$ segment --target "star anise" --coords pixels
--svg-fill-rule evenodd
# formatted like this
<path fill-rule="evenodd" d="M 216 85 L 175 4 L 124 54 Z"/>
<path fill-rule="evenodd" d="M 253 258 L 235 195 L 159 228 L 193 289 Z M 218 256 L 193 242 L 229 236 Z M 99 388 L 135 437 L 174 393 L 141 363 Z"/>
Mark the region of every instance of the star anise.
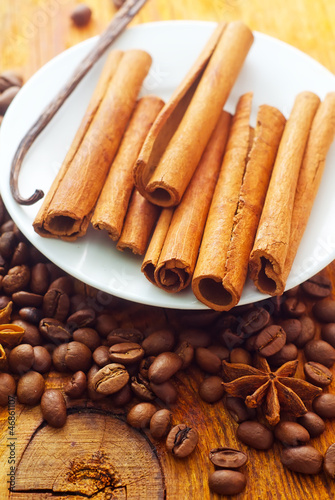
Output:
<path fill-rule="evenodd" d="M 298 364 L 298 360 L 290 361 L 284 364 L 273 373 L 264 357 L 258 356 L 256 362 L 258 368 L 244 364 L 223 362 L 223 378 L 228 382 L 222 383 L 227 393 L 233 396 L 243 398 L 247 406 L 253 408 L 263 406 L 265 416 L 270 425 L 275 425 L 280 421 L 280 409 L 288 411 L 298 418 L 303 415 L 308 411 L 304 403 L 309 403 L 323 390 L 311 384 L 304 380 L 298 378 L 294 378 Z"/>

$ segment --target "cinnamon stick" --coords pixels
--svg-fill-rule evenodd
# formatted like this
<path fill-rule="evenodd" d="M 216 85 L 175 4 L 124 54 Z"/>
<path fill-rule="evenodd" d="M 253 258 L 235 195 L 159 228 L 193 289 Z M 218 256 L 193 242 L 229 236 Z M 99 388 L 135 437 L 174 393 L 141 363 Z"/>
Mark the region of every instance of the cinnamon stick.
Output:
<path fill-rule="evenodd" d="M 178 292 L 187 287 L 191 281 L 209 208 L 220 168 L 225 147 L 227 141 L 231 118 L 229 113 L 222 111 L 221 115 L 192 179 L 180 203 L 174 212 L 154 274 L 155 281 L 158 286 L 168 292 Z"/>
<path fill-rule="evenodd" d="M 249 28 L 241 22 L 232 22 L 226 26 L 220 25 L 185 80 L 158 116 L 143 146 L 134 170 L 135 183 L 139 191 L 151 202 L 164 207 L 174 206 L 179 203 L 189 183 L 218 120 L 219 116 L 233 86 L 253 41 L 253 35 Z"/>
<path fill-rule="evenodd" d="M 249 263 L 250 275 L 256 286 L 261 292 L 272 295 L 280 295 L 284 292 L 285 284 L 284 276 L 286 259 L 289 251 L 292 215 L 294 208 L 294 201 L 299 173 L 304 153 L 314 117 L 320 102 L 320 98 L 311 92 L 301 92 L 296 98 L 290 115 L 285 127 L 280 144 L 263 209 Z"/>
<path fill-rule="evenodd" d="M 104 69 L 98 86 L 99 90 L 94 93 L 89 108 L 94 116 L 85 115 L 84 122 L 75 138 L 73 147 L 71 147 L 59 172 L 33 223 L 35 231 L 42 236 L 59 238 L 65 240 L 73 240 L 85 234 L 95 205 L 133 109 L 143 81 L 149 70 L 151 63 L 151 57 L 146 52 L 138 50 L 130 50 L 122 55 L 111 78 L 107 77 L 105 72 L 110 70 Z M 108 80 L 109 84 L 102 98 L 100 92 L 104 87 L 103 82 Z"/>
<path fill-rule="evenodd" d="M 138 101 L 110 170 L 108 174 L 91 219 L 92 225 L 97 229 L 106 229 L 113 240 L 119 240 L 123 226 L 134 184 L 133 175 L 133 166 L 136 160 L 145 138 L 153 122 L 164 103 L 160 98 L 152 95 L 143 97 Z"/>
<path fill-rule="evenodd" d="M 134 189 L 131 198 L 128 210 L 120 238 L 117 244 L 117 249 L 122 251 L 128 248 L 135 254 L 143 255 L 146 249 L 154 226 L 158 218 L 160 211 L 159 207 L 152 204 L 139 193 L 137 189 Z"/>

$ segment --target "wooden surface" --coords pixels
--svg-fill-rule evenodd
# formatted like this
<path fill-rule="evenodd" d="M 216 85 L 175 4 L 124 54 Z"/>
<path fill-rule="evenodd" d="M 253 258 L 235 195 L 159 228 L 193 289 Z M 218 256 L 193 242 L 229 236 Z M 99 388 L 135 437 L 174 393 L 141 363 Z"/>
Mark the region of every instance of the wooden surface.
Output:
<path fill-rule="evenodd" d="M 197 387 L 201 376 L 197 371 L 177 378 L 181 396 L 173 408 L 174 422 L 184 421 L 198 428 L 201 436 L 196 452 L 186 460 L 173 460 L 161 443 L 150 443 L 148 435 L 129 429 L 124 423 L 120 414 L 115 415 L 109 409 L 82 401 L 72 408 L 66 427 L 58 430 L 43 425 L 39 407 L 26 408 L 16 404 L 15 448 L 17 472 L 16 492 L 11 494 L 10 498 L 23 500 L 92 498 L 97 499 L 157 499 L 178 500 L 219 498 L 210 494 L 207 485 L 207 475 L 213 470 L 208 459 L 208 450 L 218 446 L 232 446 L 247 450 L 249 461 L 246 470 L 248 485 L 238 499 L 320 499 L 335 498 L 335 483 L 322 474 L 314 477 L 308 477 L 287 471 L 280 465 L 278 444 L 270 452 L 256 452 L 238 443 L 235 437 L 236 425 L 226 413 L 222 404 L 208 405 L 198 400 Z M 132 24 L 169 19 L 233 20 L 242 19 L 253 29 L 274 36 L 301 49 L 335 73 L 335 2 L 331 0 L 189 0 L 150 0 Z M 54 56 L 70 46 L 101 32 L 108 23 L 114 11 L 112 0 L 87 0 L 94 13 L 92 22 L 87 28 L 77 29 L 69 21 L 69 13 L 77 2 L 73 0 L 0 0 L 0 70 L 17 69 L 27 79 L 39 68 Z M 9 439 L 6 409 L 0 415 L 0 500 L 9 499 L 7 485 Z M 311 442 L 322 452 L 335 440 L 335 423 L 328 421 L 326 433 Z M 47 385 L 61 387 L 64 382 L 52 373 Z M 331 265 L 325 272 L 335 280 L 335 265 Z M 335 392 L 334 382 L 330 390 Z"/>

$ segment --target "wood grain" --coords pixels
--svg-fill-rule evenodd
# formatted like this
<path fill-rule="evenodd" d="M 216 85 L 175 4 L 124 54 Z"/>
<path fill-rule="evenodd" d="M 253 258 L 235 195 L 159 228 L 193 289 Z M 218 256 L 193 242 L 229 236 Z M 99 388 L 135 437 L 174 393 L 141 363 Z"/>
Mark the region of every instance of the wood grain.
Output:
<path fill-rule="evenodd" d="M 237 447 L 247 452 L 249 461 L 245 469 L 248 481 L 246 490 L 236 498 L 242 500 L 330 499 L 335 498 L 335 484 L 323 474 L 310 477 L 292 473 L 281 466 L 278 445 L 268 452 L 256 452 L 237 442 L 235 435 L 236 424 L 226 412 L 221 402 L 209 406 L 200 400 L 197 390 L 202 374 L 194 369 L 178 377 L 179 401 L 173 407 L 174 423 L 185 422 L 195 426 L 200 432 L 199 446 L 193 455 L 184 460 L 173 459 L 166 451 L 163 443 L 151 441 L 146 433 L 132 430 L 125 423 L 123 413 L 100 403 L 77 402 L 71 409 L 67 424 L 63 429 L 51 429 L 43 423 L 39 407 L 28 408 L 16 403 L 15 447 L 17 471 L 17 491 L 8 496 L 7 481 L 10 436 L 8 432 L 7 410 L 0 411 L 0 500 L 9 498 L 18 500 L 67 499 L 93 498 L 97 500 L 110 498 L 121 499 L 217 500 L 219 496 L 210 494 L 207 483 L 208 474 L 213 470 L 208 459 L 208 450 L 219 445 Z M 231 20 L 242 19 L 253 29 L 271 35 L 295 46 L 316 59 L 335 73 L 335 3 L 331 0 L 267 0 L 150 0 L 132 24 L 169 19 Z M 72 25 L 69 16 L 76 0 L 1 0 L 0 5 L 0 70 L 15 69 L 22 73 L 26 79 L 50 59 L 67 48 L 102 31 L 107 25 L 115 11 L 111 0 L 87 0 L 93 11 L 93 20 L 87 28 L 78 29 Z M 327 421 L 325 434 L 311 441 L 323 453 L 335 439 L 335 422 Z M 47 382 L 48 387 L 62 387 L 66 380 L 51 372 Z M 325 270 L 335 286 L 335 263 Z M 329 390 L 335 393 L 334 381 Z M 99 469 L 100 477 L 94 476 Z"/>

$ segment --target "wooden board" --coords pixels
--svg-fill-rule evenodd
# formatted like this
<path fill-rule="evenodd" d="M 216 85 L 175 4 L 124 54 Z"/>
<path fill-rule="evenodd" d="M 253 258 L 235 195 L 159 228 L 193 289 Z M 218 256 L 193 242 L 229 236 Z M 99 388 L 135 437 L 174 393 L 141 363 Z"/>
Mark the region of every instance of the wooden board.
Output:
<path fill-rule="evenodd" d="M 289 472 L 281 466 L 278 445 L 268 452 L 258 452 L 238 443 L 235 436 L 236 425 L 224 409 L 222 402 L 212 405 L 203 403 L 196 392 L 202 376 L 199 371 L 193 370 L 178 377 L 179 401 L 172 407 L 175 422 L 186 422 L 196 427 L 201 435 L 197 451 L 186 460 L 175 460 L 167 453 L 163 444 L 151 440 L 148 434 L 130 429 L 125 423 L 123 414 L 99 403 L 76 402 L 72 408 L 66 426 L 61 429 L 52 429 L 43 422 L 39 407 L 28 408 L 15 404 L 15 434 L 11 436 L 8 427 L 8 412 L 4 409 L 0 414 L 0 500 L 11 499 L 19 500 L 76 499 L 88 498 L 101 499 L 153 500 L 165 498 L 169 500 L 218 499 L 217 495 L 210 494 L 207 483 L 207 476 L 213 469 L 208 460 L 208 452 L 212 447 L 223 446 L 237 447 L 248 452 L 249 460 L 246 470 L 248 484 L 246 490 L 236 498 L 252 500 L 262 499 L 335 499 L 335 483 L 323 474 L 309 477 Z M 335 72 L 335 3 L 331 0 L 300 0 L 296 2 L 289 0 L 150 0 L 132 24 L 166 19 L 243 20 L 253 29 L 266 33 L 292 44 L 309 54 L 331 70 Z M 94 13 L 93 20 L 87 28 L 77 29 L 70 23 L 69 14 L 77 2 L 73 0 L 0 0 L 0 70 L 17 69 L 27 79 L 39 68 L 54 56 L 70 46 L 101 32 L 108 23 L 115 10 L 111 0 L 87 0 Z M 323 453 L 335 439 L 335 422 L 327 421 L 326 433 L 311 442 Z M 8 495 L 7 484 L 11 449 L 13 449 L 16 469 L 16 491 Z M 47 381 L 48 387 L 62 387 L 66 382 L 53 372 Z M 335 284 L 335 264 L 331 264 L 325 271 Z M 329 390 L 335 393 L 334 382 Z"/>

